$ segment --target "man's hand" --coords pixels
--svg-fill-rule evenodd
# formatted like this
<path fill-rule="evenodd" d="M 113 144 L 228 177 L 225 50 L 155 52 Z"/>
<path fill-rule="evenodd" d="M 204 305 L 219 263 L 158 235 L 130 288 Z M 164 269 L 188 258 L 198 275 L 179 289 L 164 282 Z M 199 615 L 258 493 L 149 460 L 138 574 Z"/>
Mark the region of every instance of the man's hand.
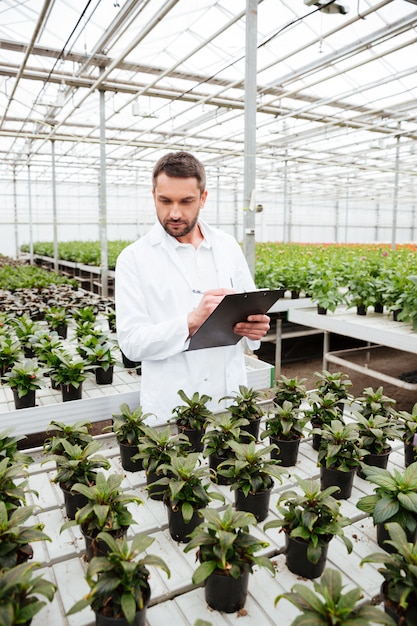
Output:
<path fill-rule="evenodd" d="M 234 327 L 234 332 L 239 335 L 246 337 L 251 340 L 260 340 L 268 331 L 270 327 L 270 318 L 266 315 L 259 314 L 255 315 L 250 315 L 246 321 L 237 323 Z"/>
<path fill-rule="evenodd" d="M 196 309 L 188 314 L 188 320 L 189 336 L 191 337 L 211 314 L 225 296 L 229 294 L 235 293 L 235 291 L 231 289 L 222 288 L 220 289 L 215 289 L 209 290 L 204 293 L 200 302 Z"/>

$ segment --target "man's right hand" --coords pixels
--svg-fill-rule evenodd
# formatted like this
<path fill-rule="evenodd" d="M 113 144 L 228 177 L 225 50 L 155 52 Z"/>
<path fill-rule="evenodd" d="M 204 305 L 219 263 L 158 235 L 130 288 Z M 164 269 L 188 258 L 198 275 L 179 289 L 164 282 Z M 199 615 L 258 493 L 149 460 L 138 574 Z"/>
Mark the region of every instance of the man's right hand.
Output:
<path fill-rule="evenodd" d="M 225 296 L 229 294 L 235 293 L 235 290 L 223 288 L 221 289 L 212 289 L 205 292 L 204 293 L 197 308 L 188 314 L 188 320 L 189 336 L 191 337 L 211 314 Z"/>

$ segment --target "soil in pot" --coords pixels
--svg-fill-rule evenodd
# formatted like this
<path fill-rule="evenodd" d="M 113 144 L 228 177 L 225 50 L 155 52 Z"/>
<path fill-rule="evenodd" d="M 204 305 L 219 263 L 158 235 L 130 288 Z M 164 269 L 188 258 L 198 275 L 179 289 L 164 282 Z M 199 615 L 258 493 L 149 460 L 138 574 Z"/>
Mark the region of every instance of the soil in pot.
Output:
<path fill-rule="evenodd" d="M 113 383 L 114 366 L 110 366 L 107 370 L 102 369 L 104 368 L 99 367 L 95 369 L 95 380 L 98 385 L 109 385 Z"/>
<path fill-rule="evenodd" d="M 241 610 L 245 605 L 248 589 L 249 575 L 249 571 L 243 572 L 237 579 L 222 573 L 216 571 L 209 575 L 205 582 L 205 599 L 210 608 L 227 613 L 232 613 Z"/>
<path fill-rule="evenodd" d="M 21 397 L 18 396 L 18 390 L 14 388 L 12 389 L 13 393 L 15 406 L 16 409 L 21 409 L 35 407 L 36 398 L 36 394 L 35 390 L 29 390 L 27 394 Z"/>
<path fill-rule="evenodd" d="M 270 437 L 270 444 L 274 444 L 278 446 L 278 449 L 272 450 L 271 453 L 271 458 L 274 459 L 279 460 L 282 467 L 290 467 L 295 466 L 297 461 L 300 441 L 300 439 L 286 440 L 281 440 L 275 437 Z"/>
<path fill-rule="evenodd" d="M 307 559 L 307 553 L 308 543 L 302 539 L 290 537 L 286 532 L 285 535 L 286 559 L 287 568 L 294 574 L 310 579 L 319 577 L 323 572 L 326 564 L 329 542 L 323 543 L 321 555 L 317 563 L 313 563 Z"/>
<path fill-rule="evenodd" d="M 365 465 L 382 468 L 386 469 L 387 468 L 389 456 L 391 451 L 391 447 L 387 451 L 379 454 L 375 454 L 371 453 L 364 456 L 363 461 Z M 357 470 L 357 475 L 361 478 L 366 480 L 366 477 L 362 469 L 359 466 Z"/>
<path fill-rule="evenodd" d="M 351 496 L 354 478 L 356 472 L 355 468 L 348 472 L 346 472 L 331 468 L 321 467 L 320 470 L 320 475 L 321 491 L 330 486 L 336 486 L 341 490 L 333 495 L 337 499 L 347 499 Z"/>
<path fill-rule="evenodd" d="M 80 493 L 76 492 L 73 493 L 65 488 L 61 487 L 64 497 L 65 506 L 67 517 L 72 520 L 75 519 L 75 514 L 77 510 L 81 508 L 87 504 L 88 500 L 86 496 Z"/>
<path fill-rule="evenodd" d="M 204 444 L 201 440 L 205 433 L 205 429 L 192 429 L 183 427 L 177 424 L 178 433 L 186 435 L 190 441 L 191 447 L 189 450 L 191 452 L 202 452 L 204 448 Z"/>
<path fill-rule="evenodd" d="M 66 385 L 62 384 L 61 386 L 62 398 L 63 402 L 69 401 L 78 400 L 82 398 L 82 382 L 77 389 L 72 385 Z"/>
<path fill-rule="evenodd" d="M 269 513 L 269 505 L 272 486 L 270 489 L 261 491 L 254 493 L 249 493 L 246 497 L 241 489 L 237 489 L 235 492 L 235 506 L 236 510 L 249 512 L 253 514 L 258 522 L 265 520 Z"/>
<path fill-rule="evenodd" d="M 175 510 L 167 503 L 168 522 L 170 534 L 173 540 L 180 543 L 186 543 L 189 539 L 188 535 L 204 520 L 198 510 L 195 511 L 190 521 L 186 523 L 184 520 L 181 509 Z"/>
<path fill-rule="evenodd" d="M 138 453 L 138 449 L 136 445 L 130 445 L 120 442 L 119 443 L 120 455 L 122 467 L 126 471 L 134 472 L 143 470 L 143 459 L 138 459 L 133 462 L 132 457 Z"/>

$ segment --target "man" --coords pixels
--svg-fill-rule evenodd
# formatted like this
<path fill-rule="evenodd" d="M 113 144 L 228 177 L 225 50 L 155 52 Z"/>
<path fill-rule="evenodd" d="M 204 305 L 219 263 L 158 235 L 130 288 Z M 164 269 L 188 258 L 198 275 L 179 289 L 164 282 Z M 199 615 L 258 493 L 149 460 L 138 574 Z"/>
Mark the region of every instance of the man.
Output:
<path fill-rule="evenodd" d="M 212 410 L 220 409 L 219 398 L 239 390 L 239 385 L 247 383 L 242 342 L 232 346 L 187 351 L 190 338 L 208 317 L 226 294 L 252 290 L 254 283 L 240 247 L 233 237 L 206 224 L 199 215 L 206 201 L 207 195 L 204 166 L 192 155 L 184 152 L 166 154 L 156 163 L 153 173 L 153 195 L 158 220 L 146 235 L 123 250 L 117 261 L 115 289 L 117 330 L 120 348 L 129 359 L 142 362 L 141 396 L 140 403 L 144 411 L 155 415 L 151 425 L 166 423 L 172 416 L 172 409 L 182 403 L 177 392 L 182 388 L 188 396 L 197 391 L 213 398 L 209 406 Z M 245 321 L 235 325 L 234 332 L 247 338 L 250 349 L 256 349 L 269 328 L 269 317 L 265 315 L 252 315 Z"/>

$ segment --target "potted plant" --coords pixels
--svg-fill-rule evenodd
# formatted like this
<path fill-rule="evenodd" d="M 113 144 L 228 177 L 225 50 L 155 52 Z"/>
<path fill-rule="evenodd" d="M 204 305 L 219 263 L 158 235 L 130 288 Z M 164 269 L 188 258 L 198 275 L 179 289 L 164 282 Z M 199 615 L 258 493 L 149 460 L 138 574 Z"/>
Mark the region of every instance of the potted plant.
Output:
<path fill-rule="evenodd" d="M 405 467 L 406 467 L 417 460 L 417 403 L 415 403 L 412 409 L 411 413 L 406 411 L 399 411 L 396 415 L 398 419 L 404 442 L 404 447 Z"/>
<path fill-rule="evenodd" d="M 45 319 L 50 329 L 57 332 L 59 336 L 66 340 L 67 337 L 68 321 L 69 317 L 67 308 L 63 306 L 51 306 L 45 313 Z"/>
<path fill-rule="evenodd" d="M 52 419 L 46 431 L 47 436 L 43 444 L 43 454 L 54 454 L 65 455 L 65 450 L 63 444 L 63 440 L 67 441 L 72 445 L 78 445 L 83 448 L 87 446 L 94 439 L 90 433 L 92 425 L 88 420 L 80 420 L 72 424 L 66 424 Z"/>
<path fill-rule="evenodd" d="M 286 467 L 295 466 L 297 459 L 300 441 L 304 436 L 304 429 L 308 418 L 299 408 L 295 406 L 289 400 L 285 400 L 280 404 L 276 404 L 268 411 L 264 430 L 261 434 L 261 440 L 269 437 L 270 444 L 276 446 L 271 449 L 271 458 L 276 459 L 281 462 L 281 466 Z"/>
<path fill-rule="evenodd" d="M 154 487 L 163 492 L 163 498 L 167 508 L 169 528 L 171 536 L 176 542 L 184 542 L 188 541 L 187 537 L 202 520 L 201 511 L 214 499 L 224 502 L 223 495 L 215 491 L 209 491 L 209 483 L 203 481 L 210 475 L 210 467 L 200 464 L 200 456 L 197 451 L 183 456 L 172 456 L 169 462 L 160 466 L 160 470 L 165 475 L 154 483 Z"/>
<path fill-rule="evenodd" d="M 327 311 L 334 312 L 339 305 L 345 302 L 345 293 L 341 290 L 338 278 L 332 270 L 324 271 L 322 267 L 321 273 L 315 275 L 309 284 L 308 289 L 312 299 L 317 304 L 317 313 L 326 315 Z"/>
<path fill-rule="evenodd" d="M 352 397 L 348 390 L 352 386 L 352 382 L 348 376 L 348 375 L 340 371 L 332 373 L 327 370 L 320 372 L 316 371 L 314 374 L 318 379 L 315 386 L 318 393 L 322 396 L 324 396 L 328 393 L 332 393 L 337 399 L 338 403 L 343 403 L 352 400 Z M 341 404 L 340 406 L 341 410 L 345 407 Z"/>
<path fill-rule="evenodd" d="M 230 441 L 240 441 L 240 430 L 242 426 L 246 425 L 248 421 L 244 418 L 238 419 L 234 418 L 231 413 L 226 413 L 214 416 L 208 421 L 208 429 L 203 437 L 204 449 L 203 456 L 209 459 L 209 467 L 216 472 L 215 478 L 218 484 L 228 484 L 229 481 L 221 475 L 217 474 L 217 467 L 224 461 L 233 456 L 233 451 L 230 445 Z"/>
<path fill-rule="evenodd" d="M 38 541 L 52 541 L 43 531 L 44 524 L 33 524 L 30 526 L 23 526 L 34 513 L 36 508 L 34 505 L 28 506 L 22 506 L 9 512 L 5 502 L 0 500 L 0 570 L 9 569 L 14 566 L 27 561 L 33 557 L 33 550 L 31 546 L 31 542 Z"/>
<path fill-rule="evenodd" d="M 133 410 L 131 410 L 127 403 L 122 403 L 119 408 L 119 413 L 112 415 L 112 425 L 104 429 L 107 430 L 112 429 L 117 439 L 119 445 L 122 467 L 127 471 L 138 471 L 143 469 L 143 463 L 141 458 L 134 461 L 132 459 L 138 452 L 138 446 L 140 439 L 145 433 L 144 429 L 145 421 L 151 414 L 143 412 L 140 406 Z"/>
<path fill-rule="evenodd" d="M 62 490 L 64 495 L 66 512 L 69 519 L 74 519 L 76 511 L 86 503 L 85 496 L 82 494 L 73 493 L 72 489 L 75 484 L 81 483 L 88 486 L 94 484 L 97 476 L 97 470 L 102 469 L 109 469 L 110 464 L 107 458 L 97 453 L 101 448 L 100 441 L 94 440 L 85 446 L 81 446 L 77 444 L 73 445 L 68 441 L 62 440 L 63 452 L 58 454 L 52 454 L 47 460 L 55 461 L 57 466 L 57 471 L 52 481 L 58 484 Z"/>
<path fill-rule="evenodd" d="M 313 581 L 314 591 L 305 585 L 297 583 L 292 588 L 290 592 L 282 593 L 275 598 L 275 606 L 281 599 L 286 599 L 301 611 L 301 615 L 293 620 L 290 626 L 305 624 L 312 626 L 319 626 L 327 624 L 334 626 L 367 626 L 371 624 L 383 624 L 387 626 L 395 625 L 390 617 L 379 608 L 366 603 L 360 603 L 363 593 L 359 587 L 354 587 L 343 593 L 342 577 L 339 571 L 326 568 L 319 582 Z"/>
<path fill-rule="evenodd" d="M 203 451 L 203 446 L 201 439 L 204 434 L 208 418 L 213 414 L 206 406 L 208 402 L 212 399 L 210 396 L 196 392 L 189 398 L 182 389 L 177 392 L 184 404 L 174 408 L 173 412 L 176 416 L 175 420 L 177 425 L 178 431 L 189 438 L 192 450 L 199 452 Z"/>
<path fill-rule="evenodd" d="M 87 361 L 94 369 L 96 383 L 101 385 L 108 384 L 112 384 L 113 380 L 114 364 L 115 366 L 117 360 L 114 353 L 116 346 L 106 339 L 96 343 L 92 346 L 85 346 L 85 357 Z"/>
<path fill-rule="evenodd" d="M 18 339 L 12 335 L 0 334 L 0 378 L 2 378 L 6 372 L 10 370 L 16 362 L 20 360 L 23 355 L 20 343 Z"/>
<path fill-rule="evenodd" d="M 13 324 L 14 331 L 23 348 L 26 358 L 33 358 L 34 356 L 32 338 L 36 332 L 42 330 L 42 328 L 39 322 L 32 319 L 30 315 L 26 313 L 13 319 Z"/>
<path fill-rule="evenodd" d="M 52 601 L 56 591 L 56 585 L 49 581 L 44 579 L 42 575 L 34 575 L 34 570 L 40 567 L 40 563 L 22 563 L 12 568 L 3 570 L 0 577 L 0 594 L 1 620 L 2 626 L 13 626 L 16 624 L 30 624 L 34 616 L 46 605 L 45 601 L 39 599 L 40 595 L 50 602 Z"/>
<path fill-rule="evenodd" d="M 417 622 L 417 543 L 408 541 L 406 534 L 400 524 L 395 521 L 386 525 L 389 538 L 388 542 L 392 549 L 387 553 L 373 553 L 362 559 L 361 565 L 368 562 L 385 564 L 379 570 L 384 579 L 381 590 L 384 599 L 385 611 L 394 619 L 394 623 L 406 626 L 411 626 Z"/>
<path fill-rule="evenodd" d="M 322 393 L 312 392 L 309 396 L 309 408 L 306 409 L 305 414 L 313 427 L 312 435 L 313 433 L 313 449 L 319 450 L 321 438 L 321 428 L 326 424 L 330 424 L 334 420 L 338 420 L 343 421 L 343 415 L 337 396 L 331 392 Z"/>
<path fill-rule="evenodd" d="M 21 464 L 26 466 L 33 462 L 33 458 L 26 453 L 19 450 L 18 447 L 19 443 L 26 439 L 26 436 L 22 435 L 12 435 L 12 428 L 8 428 L 0 432 L 0 459 L 7 458 L 12 463 Z"/>
<path fill-rule="evenodd" d="M 320 477 L 322 489 L 334 485 L 339 488 L 338 498 L 343 499 L 348 499 L 351 495 L 354 477 L 357 469 L 360 465 L 363 452 L 360 447 L 360 443 L 357 424 L 353 422 L 346 424 L 339 420 L 333 420 L 330 425 L 324 424 L 320 430 L 321 434 L 321 441 L 318 453 L 318 464 L 320 467 Z"/>
<path fill-rule="evenodd" d="M 172 457 L 178 455 L 180 456 L 188 453 L 190 446 L 189 438 L 182 434 L 171 435 L 170 425 L 163 429 L 157 429 L 144 424 L 144 434 L 140 437 L 138 445 L 138 453 L 131 460 L 142 459 L 144 469 L 145 469 L 148 493 L 150 498 L 156 500 L 163 500 L 163 494 L 154 488 L 153 484 L 160 476 L 161 471 L 160 468 L 163 464 L 170 462 Z"/>
<path fill-rule="evenodd" d="M 275 478 L 282 484 L 282 474 L 286 472 L 278 466 L 278 461 L 269 457 L 275 445 L 257 448 L 255 442 L 245 443 L 230 441 L 229 445 L 234 453 L 234 457 L 224 461 L 219 465 L 217 472 L 229 479 L 230 488 L 235 491 L 235 509 L 251 512 L 258 522 L 263 520 L 268 516 L 270 496 Z"/>
<path fill-rule="evenodd" d="M 75 519 L 67 521 L 62 527 L 61 532 L 74 524 L 79 524 L 86 543 L 86 557 L 88 561 L 94 556 L 101 556 L 107 551 L 98 538 L 99 533 L 106 532 L 117 538 L 126 534 L 130 525 L 136 523 L 131 514 L 127 505 L 133 503 L 142 504 L 142 500 L 138 497 L 121 489 L 121 484 L 124 478 L 124 474 L 111 474 L 106 477 L 103 472 L 98 472 L 94 484 L 89 485 L 78 483 L 72 486 L 72 491 L 83 495 L 86 499 L 86 504 L 75 512 Z"/>
<path fill-rule="evenodd" d="M 274 575 L 275 571 L 271 560 L 265 556 L 257 556 L 256 552 L 268 546 L 267 542 L 263 541 L 249 533 L 249 526 L 256 524 L 256 520 L 252 514 L 240 511 L 234 511 L 230 505 L 222 513 L 210 508 L 202 509 L 204 520 L 191 534 L 191 538 L 184 548 L 185 553 L 197 548 L 200 564 L 193 574 L 192 582 L 197 585 L 204 583 L 206 602 L 212 609 L 229 613 L 242 609 L 245 603 L 248 588 L 249 574 L 253 572 L 255 566 L 264 566 Z"/>
<path fill-rule="evenodd" d="M 359 411 L 354 411 L 353 415 L 356 419 L 362 449 L 368 453 L 363 458 L 362 462 L 369 465 L 387 468 L 389 455 L 392 449 L 389 440 L 401 439 L 401 435 L 400 426 L 396 420 L 389 417 L 376 414 L 370 414 L 367 418 Z M 363 471 L 358 467 L 358 474 L 361 478 L 365 478 Z"/>
<path fill-rule="evenodd" d="M 29 488 L 27 479 L 22 480 L 22 475 L 25 476 L 23 465 L 17 462 L 11 461 L 7 458 L 3 458 L 0 462 L 0 500 L 6 504 L 8 515 L 13 510 L 18 508 L 26 504 L 26 496 L 30 493 L 38 495 L 36 491 Z M 20 479 L 19 483 L 15 482 Z"/>
<path fill-rule="evenodd" d="M 417 462 L 411 464 L 403 471 L 394 468 L 392 472 L 382 468 L 363 466 L 363 471 L 368 481 L 376 485 L 373 494 L 364 496 L 357 501 L 357 508 L 371 516 L 376 527 L 378 545 L 385 550 L 389 550 L 389 544 L 384 543 L 388 538 L 385 525 L 392 522 L 398 522 L 407 534 L 409 541 L 414 541 L 417 537 Z"/>
<path fill-rule="evenodd" d="M 52 374 L 55 384 L 61 388 L 63 402 L 80 399 L 82 396 L 82 383 L 87 377 L 87 371 L 93 367 L 86 364 L 83 358 L 78 355 L 72 356 L 66 353 L 54 352 L 57 357 L 57 362 Z"/>
<path fill-rule="evenodd" d="M 35 397 L 36 391 L 44 386 L 43 371 L 38 364 L 36 360 L 32 359 L 26 359 L 17 363 L 5 374 L 2 379 L 4 383 L 12 389 L 14 397 L 14 401 L 16 409 L 26 408 L 35 406 Z"/>
<path fill-rule="evenodd" d="M 361 413 L 367 417 L 372 414 L 375 415 L 381 415 L 387 417 L 394 416 L 395 414 L 394 406 L 396 402 L 394 399 L 384 395 L 382 385 L 379 388 L 375 390 L 371 387 L 365 388 L 362 393 L 362 396 L 355 398 L 356 402 L 361 404 Z"/>
<path fill-rule="evenodd" d="M 285 534 L 285 545 L 286 563 L 289 570 L 298 575 L 308 578 L 315 578 L 321 575 L 325 567 L 329 542 L 335 536 L 341 537 L 349 554 L 352 549 L 352 544 L 349 538 L 344 535 L 343 528 L 350 523 L 350 519 L 342 515 L 340 509 L 340 503 L 332 495 L 339 490 L 334 486 L 321 490 L 319 481 L 311 479 L 304 480 L 299 477 L 295 476 L 300 491 L 288 490 L 282 493 L 277 503 L 277 507 L 280 518 L 267 522 L 264 526 L 264 530 L 279 527 Z"/>
<path fill-rule="evenodd" d="M 299 407 L 303 400 L 305 400 L 307 396 L 307 391 L 304 384 L 307 379 L 303 378 L 298 379 L 298 377 L 289 378 L 282 374 L 275 383 L 273 401 L 275 405 L 281 405 L 286 401 L 291 402 L 294 407 Z"/>
<path fill-rule="evenodd" d="M 130 546 L 125 537 L 117 540 L 104 531 L 97 537 L 109 547 L 106 556 L 92 558 L 88 565 L 86 575 L 86 580 L 90 589 L 86 596 L 80 600 L 66 613 L 70 616 L 90 605 L 96 615 L 96 625 L 105 626 L 110 623 L 119 626 L 126 626 L 131 623 L 137 626 L 146 626 L 146 609 L 151 596 L 151 589 L 149 583 L 150 572 L 148 567 L 160 567 L 170 578 L 170 571 L 163 559 L 147 552 L 155 539 L 144 534 L 135 535 Z M 146 555 L 138 558 L 146 550 Z"/>
<path fill-rule="evenodd" d="M 226 410 L 236 419 L 244 419 L 248 422 L 246 425 L 242 423 L 240 436 L 242 440 L 248 440 L 247 432 L 250 440 L 251 436 L 257 441 L 259 436 L 260 421 L 264 414 L 263 408 L 259 404 L 259 399 L 263 396 L 262 392 L 240 385 L 239 390 L 232 395 L 223 397 L 220 401 L 233 399 L 233 403 L 228 406 Z"/>
<path fill-rule="evenodd" d="M 108 305 L 105 310 L 104 314 L 108 322 L 109 328 L 110 331 L 115 333 L 116 331 L 116 312 L 114 307 Z"/>

